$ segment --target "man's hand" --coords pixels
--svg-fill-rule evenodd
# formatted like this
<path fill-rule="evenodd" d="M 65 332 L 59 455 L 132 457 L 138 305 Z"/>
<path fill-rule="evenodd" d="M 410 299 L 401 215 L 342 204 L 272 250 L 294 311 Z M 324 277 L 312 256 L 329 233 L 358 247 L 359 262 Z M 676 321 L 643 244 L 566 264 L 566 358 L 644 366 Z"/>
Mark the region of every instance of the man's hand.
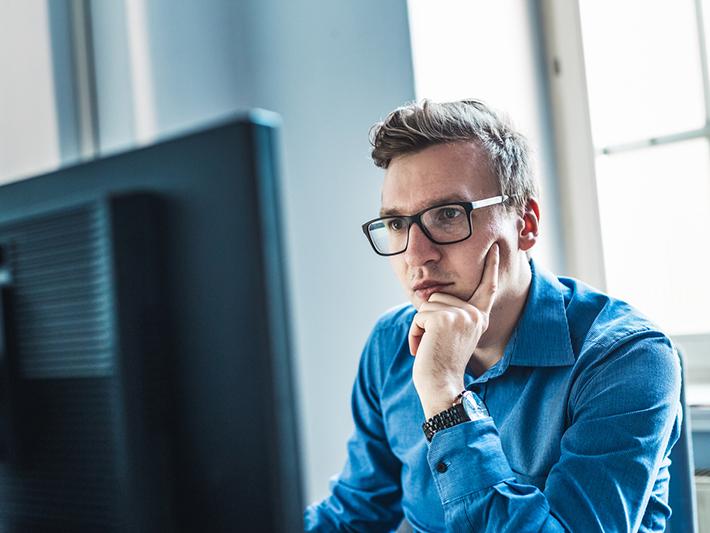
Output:
<path fill-rule="evenodd" d="M 443 293 L 434 293 L 420 308 L 414 318 L 409 333 L 409 344 L 411 353 L 416 356 L 413 371 L 413 380 L 427 419 L 451 407 L 453 400 L 464 389 L 463 380 L 466 367 L 481 337 L 488 327 L 490 314 L 498 284 L 499 250 L 495 243 L 487 254 L 480 284 L 468 301 Z"/>

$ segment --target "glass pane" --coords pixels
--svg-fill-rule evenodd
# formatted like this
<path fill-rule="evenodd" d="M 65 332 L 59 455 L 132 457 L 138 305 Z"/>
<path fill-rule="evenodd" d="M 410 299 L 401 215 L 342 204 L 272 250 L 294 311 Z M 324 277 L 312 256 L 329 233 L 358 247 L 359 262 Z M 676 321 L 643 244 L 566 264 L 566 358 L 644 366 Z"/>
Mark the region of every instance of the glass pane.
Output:
<path fill-rule="evenodd" d="M 580 5 L 594 145 L 600 146 L 704 127 L 705 114 L 702 90 L 702 79 L 696 16 L 693 0 L 580 0 Z"/>
<path fill-rule="evenodd" d="M 710 212 L 710 152 L 705 138 L 608 156 L 600 156 L 597 160 L 597 178 L 608 289 L 610 293 L 632 303 L 673 334 L 686 334 L 710 331 L 710 277 L 707 272 L 710 264 L 707 229 Z"/>

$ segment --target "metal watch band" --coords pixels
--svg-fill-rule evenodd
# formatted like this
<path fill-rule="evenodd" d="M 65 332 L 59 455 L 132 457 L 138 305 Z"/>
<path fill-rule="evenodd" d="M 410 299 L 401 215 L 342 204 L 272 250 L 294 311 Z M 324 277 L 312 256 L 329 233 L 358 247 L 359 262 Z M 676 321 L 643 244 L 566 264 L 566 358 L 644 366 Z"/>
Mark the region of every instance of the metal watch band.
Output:
<path fill-rule="evenodd" d="M 461 403 L 458 403 L 450 408 L 428 419 L 422 426 L 422 428 L 428 441 L 430 442 L 436 432 L 465 422 L 469 421 L 470 419 Z"/>

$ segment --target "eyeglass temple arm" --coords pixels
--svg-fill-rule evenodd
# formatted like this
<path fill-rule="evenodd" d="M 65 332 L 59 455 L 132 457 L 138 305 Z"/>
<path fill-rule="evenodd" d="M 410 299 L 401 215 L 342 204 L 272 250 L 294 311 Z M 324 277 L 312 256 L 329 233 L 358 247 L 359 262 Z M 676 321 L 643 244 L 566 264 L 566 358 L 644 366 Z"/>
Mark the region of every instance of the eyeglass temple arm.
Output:
<path fill-rule="evenodd" d="M 471 203 L 472 208 L 476 209 L 505 202 L 508 198 L 508 196 L 504 195 L 497 196 L 472 202 Z"/>

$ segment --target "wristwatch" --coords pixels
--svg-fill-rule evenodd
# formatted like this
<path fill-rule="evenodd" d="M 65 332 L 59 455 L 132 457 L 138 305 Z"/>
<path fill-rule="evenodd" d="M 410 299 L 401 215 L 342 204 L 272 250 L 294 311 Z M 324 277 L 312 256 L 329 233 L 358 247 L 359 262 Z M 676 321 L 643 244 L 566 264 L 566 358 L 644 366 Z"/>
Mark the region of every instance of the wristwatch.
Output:
<path fill-rule="evenodd" d="M 490 416 L 485 405 L 473 391 L 464 390 L 454 400 L 452 407 L 430 418 L 421 426 L 429 443 L 436 432 L 462 423 L 481 419 Z"/>

